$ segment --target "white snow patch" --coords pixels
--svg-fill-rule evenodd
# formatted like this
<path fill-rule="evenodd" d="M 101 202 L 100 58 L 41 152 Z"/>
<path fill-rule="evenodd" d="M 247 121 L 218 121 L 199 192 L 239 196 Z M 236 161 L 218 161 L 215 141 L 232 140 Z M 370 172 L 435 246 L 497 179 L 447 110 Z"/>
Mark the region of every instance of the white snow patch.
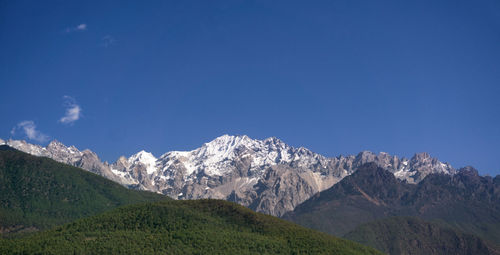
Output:
<path fill-rule="evenodd" d="M 109 169 L 111 170 L 113 174 L 117 175 L 117 176 L 125 178 L 125 175 L 128 173 L 120 171 L 112 167 Z"/>
<path fill-rule="evenodd" d="M 158 177 L 162 180 L 166 180 L 164 181 L 172 179 L 170 176 L 160 176 Z"/>
<path fill-rule="evenodd" d="M 411 172 L 407 171 L 406 171 L 403 169 L 400 170 L 394 173 L 394 176 L 399 179 L 404 180 L 408 179 L 411 175 Z"/>
<path fill-rule="evenodd" d="M 123 184 L 138 184 L 138 181 L 131 178 L 131 176 L 126 172 L 120 171 L 112 167 L 110 167 L 111 172 L 120 178 Z"/>
<path fill-rule="evenodd" d="M 128 160 L 129 164 L 134 164 L 138 162 L 142 163 L 146 168 L 148 176 L 149 175 L 154 173 L 157 171 L 156 167 L 156 163 L 157 159 L 149 152 L 143 150 L 131 156 Z"/>

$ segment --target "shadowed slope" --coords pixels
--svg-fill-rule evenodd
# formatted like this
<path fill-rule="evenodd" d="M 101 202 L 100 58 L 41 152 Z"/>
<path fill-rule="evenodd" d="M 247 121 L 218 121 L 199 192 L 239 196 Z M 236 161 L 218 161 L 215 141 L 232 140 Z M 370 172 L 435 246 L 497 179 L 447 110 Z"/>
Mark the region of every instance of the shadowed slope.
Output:
<path fill-rule="evenodd" d="M 426 222 L 417 218 L 411 217 L 391 217 L 360 225 L 353 231 L 345 235 L 345 238 L 373 247 L 390 254 L 421 254 L 423 255 L 434 254 L 500 254 L 494 251 L 481 239 L 473 235 L 465 234 L 448 227 L 441 226 L 441 224 Z"/>
<path fill-rule="evenodd" d="M 353 230 L 360 224 L 392 216 L 414 216 L 427 220 L 438 220 L 462 232 L 476 235 L 495 244 L 500 244 L 500 184 L 499 177 L 480 177 L 472 167 L 462 169 L 454 176 L 434 174 L 428 176 L 418 184 L 409 184 L 399 181 L 389 172 L 373 164 L 367 164 L 331 188 L 316 195 L 299 206 L 292 212 L 284 216 L 284 218 L 308 227 L 336 235 L 341 236 Z"/>

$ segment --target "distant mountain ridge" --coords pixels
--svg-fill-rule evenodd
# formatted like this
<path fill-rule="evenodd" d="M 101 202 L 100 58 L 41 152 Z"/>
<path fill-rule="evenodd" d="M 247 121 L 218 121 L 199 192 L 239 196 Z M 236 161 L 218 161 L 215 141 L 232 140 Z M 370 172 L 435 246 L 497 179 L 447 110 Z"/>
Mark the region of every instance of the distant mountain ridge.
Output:
<path fill-rule="evenodd" d="M 74 146 L 66 146 L 55 140 L 44 147 L 17 140 L 0 140 L 0 144 L 4 143 L 32 155 L 48 157 L 58 161 L 85 169 L 132 188 L 152 191 L 164 194 L 176 199 L 216 198 L 234 201 L 257 211 L 277 216 L 281 216 L 315 194 L 331 187 L 336 183 L 355 172 L 362 164 L 373 162 L 390 172 L 396 177 L 409 183 L 418 183 L 430 173 L 456 174 L 456 170 L 448 163 L 443 163 L 426 153 L 418 153 L 410 159 L 402 158 L 384 153 L 375 154 L 368 151 L 364 151 L 355 156 L 325 157 L 302 147 L 296 149 L 273 137 L 262 140 L 251 139 L 247 136 L 236 136 L 224 135 L 191 151 L 174 151 L 168 152 L 157 158 L 149 152 L 141 151 L 128 158 L 122 156 L 115 163 L 102 162 L 96 154 L 89 150 L 80 151 Z"/>
<path fill-rule="evenodd" d="M 343 236 L 363 224 L 395 216 L 407 216 L 416 217 L 428 221 L 437 221 L 460 232 L 474 235 L 490 242 L 500 248 L 500 174 L 494 178 L 487 176 L 481 177 L 473 167 L 460 168 L 455 175 L 431 174 L 415 185 L 402 182 L 387 171 L 372 162 L 361 167 L 354 173 L 332 187 L 315 195 L 295 208 L 293 212 L 286 213 L 283 217 L 298 224 L 338 236 Z M 389 245 L 391 240 L 378 240 Z M 382 232 L 385 226 L 377 225 L 372 225 L 371 229 L 375 226 L 379 226 Z M 361 243 L 372 245 L 368 242 L 363 242 L 361 238 L 357 238 Z M 371 236 L 358 232 L 357 236 Z M 398 224 L 387 224 L 391 227 L 398 226 Z M 386 231 L 400 231 L 400 228 Z"/>

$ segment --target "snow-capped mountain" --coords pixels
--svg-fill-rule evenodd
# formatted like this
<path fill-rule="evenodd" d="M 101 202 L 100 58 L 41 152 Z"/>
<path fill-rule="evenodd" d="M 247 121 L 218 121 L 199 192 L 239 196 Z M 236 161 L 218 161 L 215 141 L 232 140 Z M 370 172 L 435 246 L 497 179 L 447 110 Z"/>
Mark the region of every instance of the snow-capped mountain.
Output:
<path fill-rule="evenodd" d="M 114 164 L 102 163 L 96 154 L 89 150 L 80 151 L 73 146 L 67 147 L 57 141 L 53 141 L 46 147 L 15 140 L 0 141 L 20 150 L 34 155 L 47 157 L 97 173 L 129 187 L 157 192 L 179 199 L 217 198 L 231 200 L 258 211 L 278 216 L 292 210 L 299 204 L 319 192 L 331 187 L 346 176 L 351 174 L 364 163 L 373 162 L 391 172 L 398 178 L 409 183 L 417 183 L 430 173 L 456 174 L 456 170 L 447 163 L 443 163 L 426 153 L 420 153 L 409 159 L 396 157 L 383 152 L 378 154 L 367 151 L 362 152 L 355 156 L 329 158 L 312 152 L 305 148 L 293 148 L 275 137 L 262 140 L 251 139 L 247 136 L 236 136 L 224 135 L 191 151 L 174 151 L 168 152 L 157 158 L 147 151 L 141 151 L 127 158 L 122 156 Z"/>
<path fill-rule="evenodd" d="M 45 147 L 38 145 L 28 143 L 23 140 L 10 140 L 4 141 L 0 139 L 0 145 L 5 144 L 32 155 L 46 157 L 53 159 L 59 162 L 64 163 L 78 167 L 103 176 L 111 180 L 121 183 L 123 183 L 121 178 L 112 173 L 107 163 L 100 160 L 97 154 L 87 149 L 80 152 L 76 147 L 72 146 L 68 147 L 56 140 L 54 140 Z"/>

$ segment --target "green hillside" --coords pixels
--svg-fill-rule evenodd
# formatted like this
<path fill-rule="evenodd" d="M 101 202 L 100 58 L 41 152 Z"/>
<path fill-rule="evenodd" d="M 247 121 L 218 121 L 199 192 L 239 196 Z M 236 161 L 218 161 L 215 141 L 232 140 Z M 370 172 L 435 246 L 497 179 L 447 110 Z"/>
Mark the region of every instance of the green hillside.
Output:
<path fill-rule="evenodd" d="M 435 223 L 428 222 L 412 217 L 391 217 L 360 225 L 353 231 L 343 237 L 373 247 L 390 254 L 420 254 L 424 255 L 433 254 L 498 254 L 481 239 L 472 235 L 459 232 L 451 228 Z"/>
<path fill-rule="evenodd" d="M 37 157 L 18 151 L 7 146 L 0 146 L 0 233 L 10 233 L 22 231 L 33 231 L 67 223 L 82 217 L 94 215 L 119 206 L 135 203 L 165 199 L 165 196 L 148 192 L 130 190 L 120 185 L 95 174 L 47 158 Z"/>
<path fill-rule="evenodd" d="M 44 232 L 40 232 L 21 239 L 0 240 L 0 253 L 18 254 L 31 253 L 58 254 L 221 254 L 382 254 L 375 250 L 350 241 L 341 239 L 308 229 L 272 216 L 256 213 L 249 209 L 231 202 L 219 200 L 189 200 L 187 201 L 166 201 L 122 207 L 99 215 L 81 219 L 69 224 Z"/>

